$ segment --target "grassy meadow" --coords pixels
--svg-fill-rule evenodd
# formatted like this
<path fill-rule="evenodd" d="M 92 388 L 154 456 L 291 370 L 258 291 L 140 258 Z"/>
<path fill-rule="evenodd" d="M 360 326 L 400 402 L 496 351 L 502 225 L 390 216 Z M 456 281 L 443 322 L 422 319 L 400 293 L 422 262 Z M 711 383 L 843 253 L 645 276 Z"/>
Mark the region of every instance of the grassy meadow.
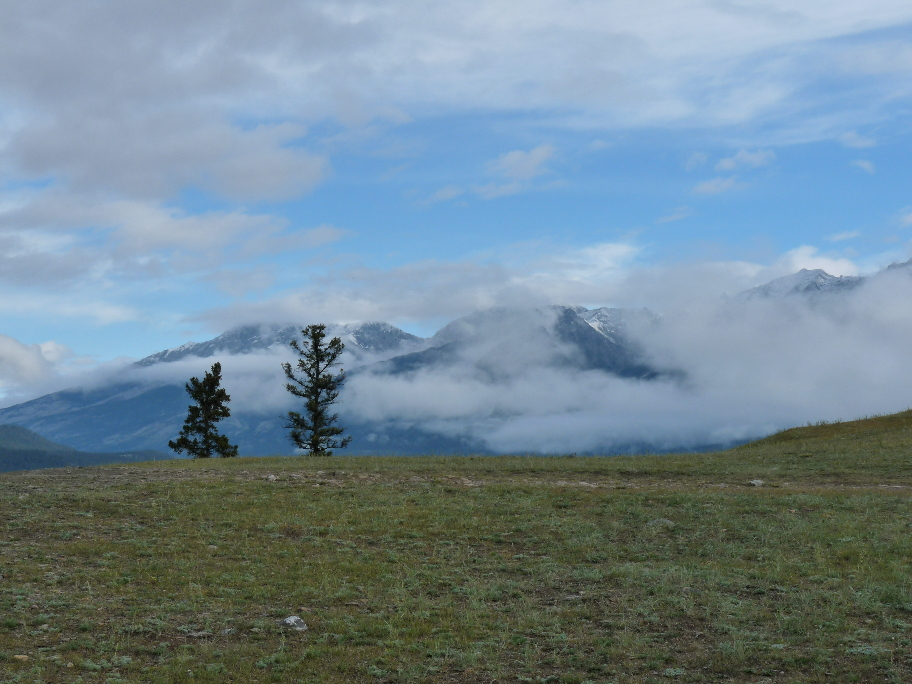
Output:
<path fill-rule="evenodd" d="M 279 458 L 164 462 L 0 474 L 0 682 L 194 682 L 662 682 L 909 682 L 912 670 L 912 411 L 893 416 L 796 429 L 723 453 L 603 458 L 555 457 Z M 298 614 L 309 626 L 301 633 L 279 626 L 279 619 Z"/>

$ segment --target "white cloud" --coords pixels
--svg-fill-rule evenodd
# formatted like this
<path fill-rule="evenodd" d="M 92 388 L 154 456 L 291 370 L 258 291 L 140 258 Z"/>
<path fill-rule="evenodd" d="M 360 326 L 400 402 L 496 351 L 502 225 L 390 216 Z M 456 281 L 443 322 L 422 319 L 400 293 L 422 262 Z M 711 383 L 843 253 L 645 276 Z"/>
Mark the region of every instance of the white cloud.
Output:
<path fill-rule="evenodd" d="M 861 232 L 857 230 L 852 231 L 846 231 L 838 233 L 833 234 L 827 237 L 827 240 L 834 242 L 844 241 L 853 239 L 860 236 Z"/>
<path fill-rule="evenodd" d="M 481 186 L 477 186 L 472 189 L 484 199 L 494 199 L 512 195 L 527 191 L 531 187 L 527 184 L 514 181 L 506 183 L 491 183 Z"/>
<path fill-rule="evenodd" d="M 68 187 L 84 192 L 106 191 L 141 199 L 166 199 L 188 186 L 213 191 L 235 201 L 288 199 L 306 193 L 326 174 L 326 160 L 293 144 L 305 133 L 303 127 L 293 124 L 261 125 L 249 130 L 187 112 L 166 116 L 151 113 L 148 118 L 95 116 L 75 116 L 26 128 L 12 139 L 5 151 L 27 177 L 38 178 L 56 177 Z"/>
<path fill-rule="evenodd" d="M 26 344 L 10 336 L 0 334 L 0 406 L 26 400 L 35 396 L 60 389 L 85 376 L 85 372 L 96 365 L 92 358 L 76 356 L 70 348 L 55 341 L 48 341 L 36 344 Z"/>
<path fill-rule="evenodd" d="M 307 286 L 259 302 L 238 302 L 226 308 L 211 311 L 202 317 L 217 331 L 239 324 L 271 322 L 294 323 L 307 320 L 334 322 L 379 320 L 407 324 L 437 321 L 494 306 L 520 306 L 602 300 L 627 276 L 641 250 L 637 245 L 619 242 L 597 244 L 575 249 L 558 249 L 551 245 L 541 245 L 510 266 L 491 263 L 425 261 L 389 270 L 362 268 L 334 270 Z"/>
<path fill-rule="evenodd" d="M 875 166 L 871 161 L 867 160 L 853 160 L 852 165 L 869 174 L 875 174 Z"/>
<path fill-rule="evenodd" d="M 314 249 L 337 242 L 347 237 L 351 234 L 348 230 L 327 224 L 310 229 L 292 230 L 280 230 L 273 226 L 268 229 L 253 232 L 241 242 L 242 246 L 240 250 L 245 257 L 254 255 L 299 252 Z"/>
<path fill-rule="evenodd" d="M 528 181 L 547 172 L 545 163 L 554 156 L 555 150 L 552 145 L 540 145 L 527 152 L 522 150 L 516 150 L 506 153 L 489 164 L 489 171 L 510 179 L 520 181 Z"/>
<path fill-rule="evenodd" d="M 527 334 L 509 348 L 513 353 L 501 380 L 491 381 L 469 363 L 478 355 L 467 349 L 463 363 L 397 376 L 362 374 L 351 379 L 344 398 L 345 417 L 363 417 L 474 440 L 491 449 L 505 452 L 548 451 L 561 453 L 626 447 L 644 451 L 666 448 L 692 448 L 758 437 L 808 421 L 849 419 L 875 412 L 891 412 L 907 408 L 912 369 L 908 362 L 908 340 L 912 332 L 912 312 L 907 305 L 912 293 L 912 280 L 904 273 L 888 274 L 836 300 L 810 302 L 797 298 L 740 303 L 737 307 L 703 296 L 694 273 L 689 277 L 668 279 L 663 286 L 682 290 L 687 306 L 663 310 L 659 323 L 631 331 L 653 365 L 684 371 L 687 380 L 631 381 L 596 372 L 577 372 L 547 366 L 547 339 Z"/>
<path fill-rule="evenodd" d="M 45 352 L 53 358 L 56 350 L 50 343 L 45 343 L 45 349 L 40 345 L 26 345 L 11 337 L 4 335 L 0 335 L 0 387 L 7 387 L 12 384 L 33 383 L 42 380 L 52 372 L 51 360 L 47 357 Z"/>
<path fill-rule="evenodd" d="M 835 88 L 806 87 L 821 80 L 847 79 L 838 104 L 848 114 L 839 121 L 844 145 L 866 144 L 866 138 L 846 129 L 846 120 L 871 118 L 905 88 L 906 60 L 876 29 L 904 25 L 912 19 L 912 10 L 889 0 L 873 0 L 861 6 L 803 0 L 768 12 L 733 10 L 734 4 L 661 1 L 647 8 L 547 0 L 521 16 L 513 5 L 468 0 L 427 8 L 367 1 L 356 6 L 332 0 L 302 3 L 279 0 L 264 11 L 241 5 L 226 7 L 202 4 L 188 10 L 175 0 L 124 9 L 111 0 L 63 8 L 38 3 L 6 10 L 0 33 L 0 135 L 16 173 L 57 179 L 83 189 L 108 189 L 156 201 L 188 183 L 240 199 L 290 197 L 305 191 L 324 177 L 327 161 L 308 149 L 308 125 L 331 118 L 355 129 L 375 120 L 404 121 L 420 112 L 521 112 L 551 122 L 585 121 L 600 127 L 703 126 L 769 122 L 813 136 L 838 137 L 835 121 L 820 123 L 825 130 L 808 131 L 806 118 L 793 113 L 833 104 Z M 852 82 L 859 66 L 840 58 L 849 48 L 893 65 L 879 70 L 883 77 L 863 90 Z"/>
<path fill-rule="evenodd" d="M 295 230 L 289 227 L 287 220 L 274 215 L 249 213 L 243 210 L 213 211 L 191 214 L 180 208 L 141 200 L 103 200 L 50 190 L 32 193 L 0 215 L 0 280 L 13 285 L 40 288 L 59 288 L 61 283 L 78 283 L 84 288 L 144 278 L 154 281 L 195 270 L 202 272 L 224 268 L 227 262 L 315 249 L 344 239 L 350 232 L 330 225 Z"/>
<path fill-rule="evenodd" d="M 19 293 L 16 297 L 0 297 L 0 312 L 8 315 L 27 316 L 39 311 L 44 320 L 62 320 L 69 324 L 81 324 L 104 325 L 137 321 L 143 316 L 136 307 L 105 300 L 103 296 L 76 290 L 65 294 L 57 293 Z"/>
<path fill-rule="evenodd" d="M 396 310 L 401 318 L 443 316 L 441 323 L 463 313 L 498 306 L 527 308 L 551 302 L 572 303 L 571 294 L 598 303 L 650 305 L 663 315 L 659 323 L 633 327 L 630 332 L 654 367 L 684 371 L 687 380 L 632 381 L 604 374 L 548 366 L 555 350 L 547 338 L 528 334 L 549 324 L 547 310 L 531 317 L 503 317 L 500 324 L 515 334 L 508 346 L 467 350 L 456 365 L 393 377 L 360 373 L 351 377 L 340 406 L 344 419 L 365 418 L 476 440 L 497 451 L 584 451 L 626 446 L 643 449 L 695 447 L 758 436 L 810 420 L 845 418 L 906 408 L 912 368 L 908 362 L 908 341 L 912 333 L 912 280 L 906 272 L 890 271 L 840 299 L 816 301 L 812 306 L 799 297 L 736 304 L 720 297 L 721 292 L 745 287 L 752 278 L 775 277 L 773 271 L 820 267 L 835 275 L 857 272 L 851 263 L 804 245 L 768 265 L 736 263 L 682 265 L 660 269 L 635 267 L 636 247 L 610 242 L 553 256 L 554 249 L 543 249 L 541 259 L 512 269 L 492 265 L 430 263 L 384 272 L 361 270 L 328 278 L 323 289 L 310 288 L 278 300 L 219 314 L 223 325 L 243 314 L 287 322 L 384 319 Z M 222 359 L 235 408 L 280 413 L 289 402 L 277 371 L 285 349 L 262 354 Z M 218 359 L 195 359 L 146 370 L 130 370 L 131 376 L 181 382 Z M 482 356 L 505 370 L 496 381 L 471 365 Z M 44 349 L 36 348 L 26 356 L 40 371 Z"/>
<path fill-rule="evenodd" d="M 669 213 L 655 220 L 655 223 L 662 224 L 681 220 L 689 217 L 694 214 L 693 210 L 687 206 L 682 206 L 675 209 Z"/>
<path fill-rule="evenodd" d="M 617 276 L 621 270 L 630 266 L 635 258 L 640 252 L 639 248 L 628 243 L 601 243 L 570 252 L 564 255 L 558 256 L 554 261 L 554 272 L 562 275 L 574 281 L 583 281 L 596 282 L 610 276 Z"/>
<path fill-rule="evenodd" d="M 709 158 L 707 154 L 703 152 L 694 152 L 688 159 L 685 165 L 685 170 L 690 171 L 703 167 L 707 164 Z"/>
<path fill-rule="evenodd" d="M 715 166 L 715 171 L 731 171 L 741 168 L 758 168 L 770 164 L 776 157 L 774 152 L 770 150 L 759 150 L 755 152 L 750 152 L 742 148 L 732 157 L 721 159 Z"/>
<path fill-rule="evenodd" d="M 471 189 L 484 199 L 494 199 L 534 190 L 543 190 L 563 184 L 559 181 L 546 184 L 533 184 L 534 179 L 550 172 L 545 163 L 554 157 L 555 149 L 552 145 L 541 145 L 528 151 L 516 150 L 504 154 L 487 164 L 487 169 L 489 173 L 502 177 L 504 181 L 498 181 L 476 186 Z"/>
<path fill-rule="evenodd" d="M 872 270 L 872 264 L 860 265 L 843 254 L 828 253 L 809 245 L 799 246 L 766 263 L 735 261 L 704 263 L 676 266 L 646 266 L 641 261 L 645 248 L 633 242 L 608 242 L 579 248 L 557 248 L 554 244 L 521 245 L 501 253 L 496 260 L 443 262 L 430 260 L 388 270 L 341 266 L 299 288 L 253 302 L 238 301 L 206 312 L 199 318 L 219 333 L 235 325 L 267 322 L 294 323 L 305 321 L 341 322 L 383 320 L 397 325 L 427 327 L 484 308 L 582 303 L 591 306 L 611 305 L 636 307 L 649 306 L 659 310 L 686 308 L 697 301 L 714 302 L 723 294 L 730 295 L 804 268 L 824 270 L 833 275 L 855 275 Z M 895 255 L 881 257 L 878 263 L 888 263 Z"/>
<path fill-rule="evenodd" d="M 713 195 L 722 193 L 740 186 L 734 177 L 722 178 L 724 177 L 716 177 L 716 178 L 699 183 L 693 189 L 694 194 Z"/>
<path fill-rule="evenodd" d="M 813 246 L 803 245 L 788 252 L 780 258 L 774 268 L 778 268 L 783 274 L 796 272 L 802 269 L 814 270 L 821 269 L 832 275 L 839 276 L 843 275 L 850 276 L 858 275 L 860 269 L 851 259 L 820 254 L 819 249 Z"/>
<path fill-rule="evenodd" d="M 453 185 L 448 185 L 439 189 L 428 198 L 426 202 L 431 203 L 447 201 L 463 195 L 465 191 L 460 187 Z"/>
<path fill-rule="evenodd" d="M 877 141 L 873 138 L 860 135 L 855 131 L 849 131 L 838 136 L 838 139 L 841 144 L 846 147 L 856 149 L 861 149 L 873 147 L 877 145 Z"/>

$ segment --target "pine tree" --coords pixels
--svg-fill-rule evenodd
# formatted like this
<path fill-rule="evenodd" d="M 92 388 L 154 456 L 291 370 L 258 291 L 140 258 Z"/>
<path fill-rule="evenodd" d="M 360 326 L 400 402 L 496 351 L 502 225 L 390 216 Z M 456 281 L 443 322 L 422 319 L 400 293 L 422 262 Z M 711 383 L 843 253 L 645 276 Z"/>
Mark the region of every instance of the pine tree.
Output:
<path fill-rule="evenodd" d="M 185 386 L 186 390 L 196 404 L 188 406 L 188 414 L 178 439 L 169 441 L 168 446 L 179 454 L 185 450 L 194 458 L 209 458 L 215 455 L 225 458 L 238 456 L 238 447 L 230 444 L 227 436 L 221 435 L 216 431 L 216 423 L 221 420 L 230 416 L 230 410 L 227 406 L 231 398 L 221 386 L 221 365 L 217 361 L 201 381 L 193 376 Z"/>
<path fill-rule="evenodd" d="M 329 371 L 338 364 L 338 359 L 345 346 L 337 336 L 325 343 L 325 324 L 309 325 L 301 331 L 305 341 L 300 346 L 297 340 L 292 340 L 290 344 L 299 356 L 296 367 L 300 375 L 296 375 L 291 363 L 283 363 L 282 367 L 289 382 L 285 386 L 290 393 L 305 400 L 304 413 L 289 411 L 286 425 L 291 431 L 289 436 L 295 446 L 306 451 L 311 456 L 332 456 L 330 449 L 347 447 L 351 437 L 339 439 L 345 429 L 335 425 L 339 414 L 329 414 L 329 407 L 337 401 L 340 388 L 345 379 L 344 369 L 335 375 Z"/>

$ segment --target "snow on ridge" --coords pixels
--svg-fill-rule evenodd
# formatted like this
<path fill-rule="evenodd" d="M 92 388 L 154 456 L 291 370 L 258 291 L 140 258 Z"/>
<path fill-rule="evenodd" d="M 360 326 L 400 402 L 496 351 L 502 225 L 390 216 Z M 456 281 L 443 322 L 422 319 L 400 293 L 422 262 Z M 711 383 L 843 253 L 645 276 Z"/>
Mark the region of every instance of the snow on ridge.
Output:
<path fill-rule="evenodd" d="M 765 284 L 749 289 L 739 294 L 737 298 L 742 300 L 759 298 L 780 297 L 801 294 L 810 294 L 834 292 L 851 290 L 860 285 L 867 279 L 863 276 L 834 276 L 821 269 L 802 269 L 796 273 L 777 278 Z"/>
<path fill-rule="evenodd" d="M 292 339 L 298 338 L 303 326 L 247 325 L 233 328 L 210 340 L 199 343 L 189 342 L 178 347 L 155 353 L 136 362 L 135 366 L 149 366 L 162 362 L 172 362 L 189 356 L 210 357 L 218 353 L 226 353 L 230 355 L 243 354 L 269 349 L 277 345 L 287 346 Z M 384 322 L 327 325 L 327 333 L 329 337 L 337 336 L 346 338 L 352 351 L 359 349 L 367 351 L 389 351 L 402 346 L 412 346 L 422 343 L 423 339 Z"/>

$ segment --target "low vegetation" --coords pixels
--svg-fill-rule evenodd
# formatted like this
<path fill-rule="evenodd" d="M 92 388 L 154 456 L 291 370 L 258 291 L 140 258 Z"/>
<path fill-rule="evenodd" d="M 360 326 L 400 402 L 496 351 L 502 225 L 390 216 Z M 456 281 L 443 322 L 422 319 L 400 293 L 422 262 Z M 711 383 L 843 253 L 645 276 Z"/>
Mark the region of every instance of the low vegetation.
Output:
<path fill-rule="evenodd" d="M 725 453 L 607 458 L 431 458 L 219 459 L 13 473 L 0 476 L 0 681 L 5 682 L 657 682 L 912 682 L 912 411 L 893 416 L 792 430 Z M 292 614 L 302 617 L 309 629 L 298 633 L 277 623 Z"/>

